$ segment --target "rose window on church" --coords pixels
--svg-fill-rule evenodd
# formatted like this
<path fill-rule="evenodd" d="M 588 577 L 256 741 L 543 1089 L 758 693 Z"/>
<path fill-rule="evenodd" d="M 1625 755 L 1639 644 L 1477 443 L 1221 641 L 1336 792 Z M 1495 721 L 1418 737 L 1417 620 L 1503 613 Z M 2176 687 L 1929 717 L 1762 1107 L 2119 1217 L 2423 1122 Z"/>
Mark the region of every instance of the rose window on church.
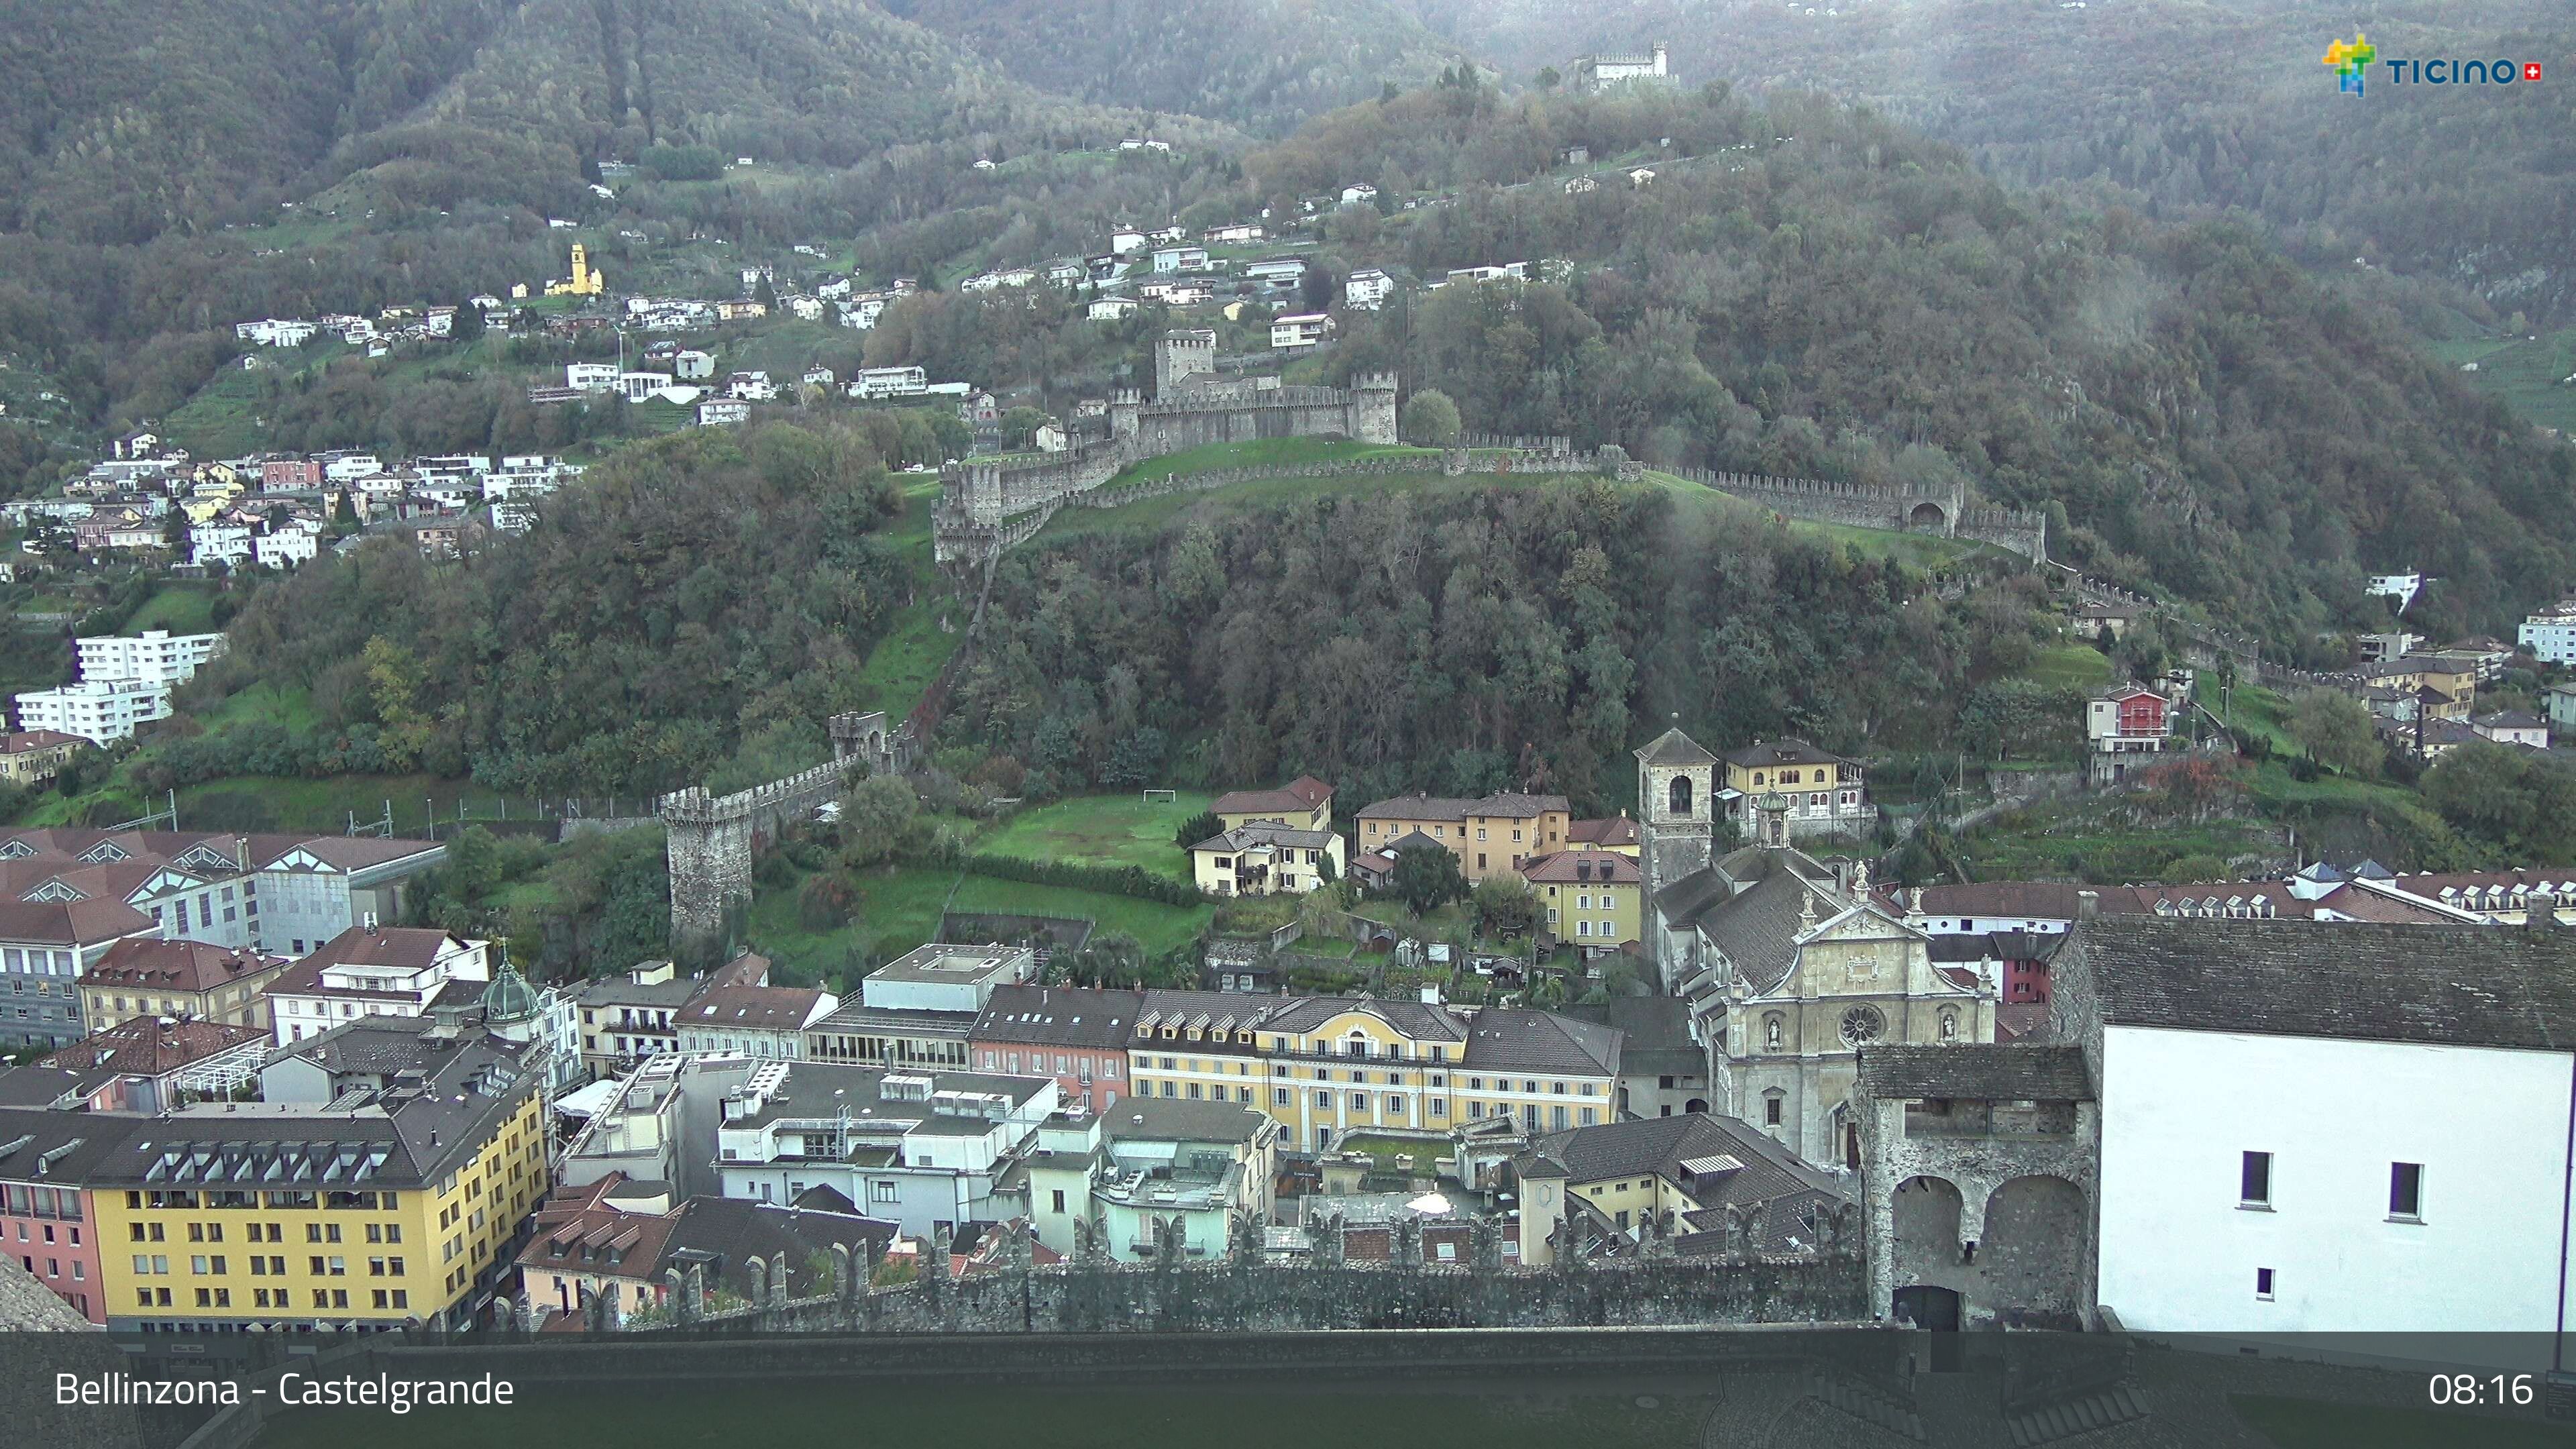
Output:
<path fill-rule="evenodd" d="M 1867 1006 L 1856 1006 L 1847 1011 L 1842 1018 L 1840 1032 L 1842 1040 L 1848 1045 L 1858 1046 L 1879 1039 L 1885 1030 L 1885 1020 L 1877 1009 Z"/>

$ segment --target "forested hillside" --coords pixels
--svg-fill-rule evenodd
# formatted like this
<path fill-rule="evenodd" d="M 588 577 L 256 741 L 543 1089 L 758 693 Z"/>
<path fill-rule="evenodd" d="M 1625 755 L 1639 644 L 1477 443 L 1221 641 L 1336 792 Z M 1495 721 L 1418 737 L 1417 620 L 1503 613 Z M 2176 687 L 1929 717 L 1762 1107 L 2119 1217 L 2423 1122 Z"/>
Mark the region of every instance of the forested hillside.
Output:
<path fill-rule="evenodd" d="M 1285 129 L 1306 117 L 1376 95 L 1386 83 L 1411 89 L 1447 63 L 1449 50 L 1399 4 L 1386 0 L 887 0 L 887 10 L 965 43 L 1021 80 L 1070 97 L 1161 112 L 1187 112 L 1264 129 Z"/>
<path fill-rule="evenodd" d="M 311 692 L 318 727 L 304 741 L 256 724 L 164 750 L 162 764 L 179 778 L 240 771 L 246 758 L 281 762 L 271 773 L 428 772 L 504 790 L 635 794 L 730 774 L 725 763 L 740 754 L 744 784 L 829 757 L 820 723 L 833 711 L 870 705 L 858 668 L 913 590 L 913 558 L 877 534 L 899 505 L 874 443 L 859 429 L 813 430 L 780 424 L 741 433 L 701 430 L 630 448 L 553 502 L 536 528 L 459 566 L 433 567 L 400 543 L 383 543 L 264 587 L 230 627 L 230 655 L 201 677 L 191 704 L 202 710 L 249 681 Z"/>
<path fill-rule="evenodd" d="M 1881 108 L 1912 126 L 1967 147 L 1995 174 L 2024 182 L 2101 179 L 2135 191 L 2153 215 L 2240 207 L 2276 227 L 2308 261 L 2349 265 L 2351 258 L 2467 284 L 2504 315 L 2560 320 L 2576 315 L 2576 271 L 2567 264 L 2565 239 L 2576 222 L 2576 92 L 2553 76 L 2536 86 L 2399 86 L 2376 74 L 2363 98 L 2341 95 L 2319 59 L 2328 40 L 2365 30 L 2382 57 L 2531 58 L 2561 69 L 2576 41 L 2576 14 L 2558 0 L 2391 0 L 2359 10 L 2321 0 L 2119 0 L 2073 8 L 2051 0 L 1893 0 L 1815 9 L 1751 0 L 1411 0 L 1438 31 L 1472 41 L 1522 79 L 1588 50 L 1638 50 L 1658 36 L 1671 44 L 1673 70 L 1689 84 L 1717 77 L 1761 89 L 1813 89 Z"/>
<path fill-rule="evenodd" d="M 2247 226 L 2224 221 L 2156 223 L 2114 202 L 2010 188 L 1980 174 L 1964 154 L 1863 112 L 1786 94 L 1761 109 L 1690 92 L 1550 100 L 1438 88 L 1333 114 L 1246 163 L 1262 194 L 1301 194 L 1337 177 L 1460 188 L 1458 201 L 1345 235 L 1343 254 L 1390 247 L 1419 275 L 1480 263 L 1562 256 L 1576 264 L 1567 288 L 1452 288 L 1350 322 L 1329 366 L 1337 373 L 1391 366 L 1458 399 L 1470 426 L 1618 443 L 1656 462 L 1868 481 L 1958 470 L 1991 501 L 2063 510 L 2052 551 L 2078 566 L 2172 589 L 2294 645 L 2353 609 L 2363 571 L 2418 565 L 2449 580 L 2426 627 L 2498 629 L 2576 574 L 2576 530 L 2557 503 L 2572 485 L 2567 451 L 2544 441 L 2412 348 L 2391 314 L 2318 285 Z M 1672 143 L 1652 182 L 1571 193 L 1553 179 L 1513 187 L 1576 142 L 1598 156 L 1657 150 Z"/>
<path fill-rule="evenodd" d="M 1915 748 L 1943 739 L 1969 686 L 2028 661 L 2034 580 L 1990 580 L 1937 597 L 1927 575 L 1748 522 L 1750 511 L 1596 479 L 1450 495 L 1359 496 L 1235 512 L 1204 509 L 1158 531 L 1093 533 L 1009 556 L 996 582 L 983 650 L 958 687 L 951 732 L 1026 766 L 1035 793 L 1172 778 L 1199 785 L 1318 772 L 1356 801 L 1416 789 L 1467 795 L 1517 788 L 1563 791 L 1588 810 L 1629 802 L 1629 748 L 1669 713 L 1713 742 L 1801 732 L 1837 748 Z"/>

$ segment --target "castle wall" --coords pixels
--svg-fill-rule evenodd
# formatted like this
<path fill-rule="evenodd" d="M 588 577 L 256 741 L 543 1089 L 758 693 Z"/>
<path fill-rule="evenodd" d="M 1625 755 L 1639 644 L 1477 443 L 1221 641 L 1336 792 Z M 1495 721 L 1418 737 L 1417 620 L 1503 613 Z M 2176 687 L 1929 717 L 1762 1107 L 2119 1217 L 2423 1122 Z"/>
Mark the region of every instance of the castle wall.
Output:
<path fill-rule="evenodd" d="M 1992 543 L 2040 563 L 2046 561 L 2046 518 L 2043 512 L 1968 507 L 1963 489 L 1956 486 L 1936 491 L 1905 490 L 1848 483 L 1683 469 L 1682 476 L 1789 517 L 1877 529 L 1916 531 Z"/>
<path fill-rule="evenodd" d="M 815 808 L 840 796 L 851 768 L 847 757 L 724 798 L 712 796 L 701 786 L 666 794 L 661 802 L 671 894 L 672 940 L 675 951 L 687 953 L 719 942 L 728 904 L 749 898 L 754 850 L 789 821 L 810 818 Z"/>

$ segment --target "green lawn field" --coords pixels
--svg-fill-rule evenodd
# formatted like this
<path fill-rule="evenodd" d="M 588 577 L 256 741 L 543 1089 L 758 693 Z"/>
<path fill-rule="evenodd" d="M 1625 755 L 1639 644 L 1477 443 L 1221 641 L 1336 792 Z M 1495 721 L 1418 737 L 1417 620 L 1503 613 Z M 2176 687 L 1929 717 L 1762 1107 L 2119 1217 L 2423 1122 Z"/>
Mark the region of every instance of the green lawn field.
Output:
<path fill-rule="evenodd" d="M 976 841 L 976 850 L 1019 858 L 1137 866 L 1178 879 L 1190 879 L 1188 857 L 1174 842 L 1179 825 L 1207 810 L 1214 797 L 1205 793 L 1178 792 L 1174 803 L 1146 803 L 1140 793 L 1077 797 L 1021 811 Z"/>

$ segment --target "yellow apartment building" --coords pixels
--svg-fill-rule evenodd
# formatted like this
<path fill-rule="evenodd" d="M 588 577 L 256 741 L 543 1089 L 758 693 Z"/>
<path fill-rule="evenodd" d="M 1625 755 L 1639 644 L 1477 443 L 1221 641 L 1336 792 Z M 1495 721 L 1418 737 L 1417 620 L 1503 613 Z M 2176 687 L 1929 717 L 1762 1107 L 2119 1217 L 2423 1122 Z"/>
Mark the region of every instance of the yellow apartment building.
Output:
<path fill-rule="evenodd" d="M 1608 849 L 1588 848 L 1565 849 L 1529 862 L 1520 872 L 1540 900 L 1544 930 L 1550 939 L 1587 948 L 1613 949 L 1642 939 L 1642 879 L 1639 863 L 1633 856 Z"/>
<path fill-rule="evenodd" d="M 190 1333 L 390 1327 L 410 1321 L 469 1324 L 487 1302 L 518 1231 L 550 1189 L 541 1071 L 519 1070 L 517 1055 L 469 1040 L 446 1047 L 447 1059 L 428 1072 L 405 1072 L 354 1110 L 300 1102 L 206 1104 L 138 1122 L 92 1180 L 109 1330 Z"/>
<path fill-rule="evenodd" d="M 1573 822 L 1566 797 L 1503 793 L 1471 800 L 1420 794 L 1381 801 L 1364 808 L 1358 816 L 1357 848 L 1364 852 L 1381 850 L 1417 830 L 1460 856 L 1462 874 L 1472 883 L 1518 870 L 1528 859 L 1566 847 Z"/>
<path fill-rule="evenodd" d="M 1459 1008 L 1446 1003 L 1148 990 L 1127 1050 L 1133 1095 L 1231 1102 L 1259 1107 L 1279 1123 L 1298 1150 L 1327 1150 L 1349 1133 L 1388 1129 L 1445 1132 L 1462 1123 L 1497 1116 L 1515 1117 L 1536 1133 L 1614 1120 L 1621 1032 L 1540 1010 Z"/>

